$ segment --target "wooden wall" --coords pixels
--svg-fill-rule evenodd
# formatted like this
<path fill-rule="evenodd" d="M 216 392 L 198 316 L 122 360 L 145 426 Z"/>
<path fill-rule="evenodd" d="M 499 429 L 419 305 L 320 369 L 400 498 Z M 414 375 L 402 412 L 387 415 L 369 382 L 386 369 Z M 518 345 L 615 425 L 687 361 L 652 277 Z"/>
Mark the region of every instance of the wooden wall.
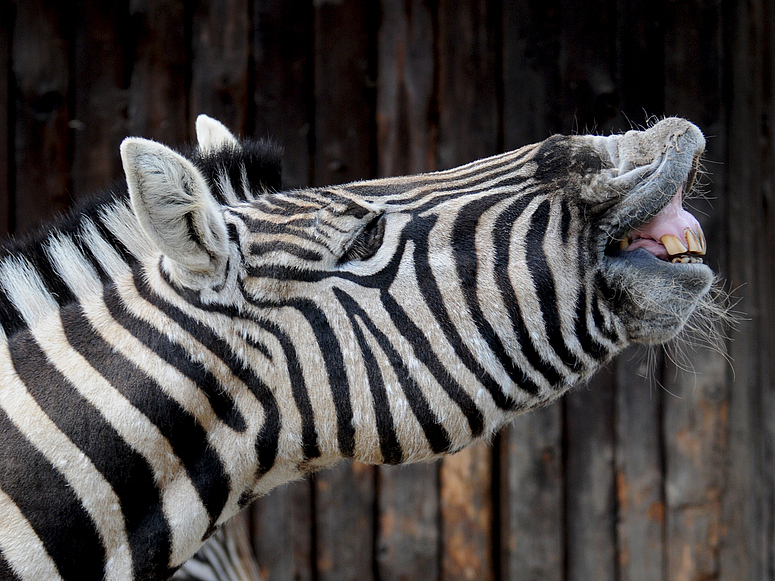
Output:
<path fill-rule="evenodd" d="M 638 580 L 775 580 L 775 300 L 775 152 L 775 10 L 768 0 L 453 0 L 201 0 L 15 0 L 0 0 L 0 129 L 0 231 L 21 231 L 121 175 L 117 146 L 125 135 L 140 135 L 172 144 L 191 138 L 197 113 L 212 114 L 243 135 L 270 136 L 284 145 L 286 185 L 325 184 L 447 167 L 564 132 L 625 130 L 653 115 L 680 115 L 695 121 L 708 136 L 706 200 L 695 200 L 710 244 L 709 260 L 734 290 L 745 316 L 728 347 L 733 363 L 713 351 L 691 351 L 670 356 L 633 349 L 590 383 L 556 404 L 518 419 L 494 440 L 436 464 L 389 469 L 346 464 L 275 492 L 251 508 L 255 550 L 267 581 L 410 580 Z"/>

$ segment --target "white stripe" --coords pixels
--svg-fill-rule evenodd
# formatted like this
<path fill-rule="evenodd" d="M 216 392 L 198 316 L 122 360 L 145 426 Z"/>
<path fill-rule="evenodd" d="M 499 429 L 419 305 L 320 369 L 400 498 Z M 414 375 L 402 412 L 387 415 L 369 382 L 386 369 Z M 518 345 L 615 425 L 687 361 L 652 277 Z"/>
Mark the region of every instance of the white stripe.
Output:
<path fill-rule="evenodd" d="M 12 369 L 11 357 L 7 345 L 0 346 L 0 362 L 2 366 L 0 373 L 0 383 L 3 387 L 3 397 L 0 404 L 15 425 L 26 438 L 64 477 L 94 522 L 112 565 L 107 572 L 107 579 L 119 581 L 131 575 L 132 563 L 124 521 L 119 500 L 110 485 L 85 454 L 69 440 L 50 419 L 27 390 L 24 384 Z"/>
<path fill-rule="evenodd" d="M 0 489 L 0 535 L 0 551 L 15 573 L 24 581 L 62 581 L 55 564 L 46 551 L 41 541 L 29 523 L 22 514 L 11 498 Z"/>
<path fill-rule="evenodd" d="M 17 255 L 6 259 L 0 266 L 0 284 L 5 289 L 8 296 L 28 325 L 32 326 L 47 317 L 58 312 L 58 304 L 46 289 L 38 274 L 25 258 Z"/>

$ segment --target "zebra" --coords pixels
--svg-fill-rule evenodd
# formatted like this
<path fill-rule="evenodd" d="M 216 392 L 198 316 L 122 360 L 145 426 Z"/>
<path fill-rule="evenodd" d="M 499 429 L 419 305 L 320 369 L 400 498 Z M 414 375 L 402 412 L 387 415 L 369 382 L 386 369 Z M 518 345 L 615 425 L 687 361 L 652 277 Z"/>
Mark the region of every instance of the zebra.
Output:
<path fill-rule="evenodd" d="M 225 521 L 272 488 L 347 459 L 378 465 L 432 460 L 488 437 L 521 412 L 547 404 L 586 379 L 630 343 L 663 344 L 712 310 L 714 273 L 702 260 L 707 245 L 699 222 L 682 208 L 682 199 L 693 187 L 704 145 L 702 131 L 686 120 L 669 117 L 644 130 L 608 136 L 556 136 L 523 148 L 434 173 L 288 191 L 280 187 L 280 151 L 267 142 L 237 138 L 219 121 L 201 115 L 196 122 L 197 145 L 178 151 L 139 137 L 126 138 L 119 147 L 127 186 L 100 194 L 40 231 L 5 245 L 0 263 L 0 580 L 153 580 L 169 578 Z"/>

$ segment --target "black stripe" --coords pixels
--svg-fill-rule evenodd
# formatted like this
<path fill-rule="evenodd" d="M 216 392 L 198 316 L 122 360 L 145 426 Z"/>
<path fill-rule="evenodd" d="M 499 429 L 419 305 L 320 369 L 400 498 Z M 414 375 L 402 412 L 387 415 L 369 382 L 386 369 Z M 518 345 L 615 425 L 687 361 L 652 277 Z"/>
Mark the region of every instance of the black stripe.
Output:
<path fill-rule="evenodd" d="M 3 554 L 2 550 L 0 550 L 0 579 L 4 581 L 23 581 L 16 574 L 13 570 Z"/>
<path fill-rule="evenodd" d="M 354 299 L 340 289 L 334 288 L 333 292 L 347 311 L 350 317 L 358 316 L 371 334 L 376 340 L 392 365 L 393 369 L 405 395 L 406 400 L 419 423 L 433 452 L 437 454 L 449 452 L 451 448 L 451 443 L 448 433 L 431 409 L 421 389 L 415 381 L 402 357 L 390 342 L 386 335 L 380 331 Z"/>
<path fill-rule="evenodd" d="M 473 438 L 481 436 L 484 426 L 484 418 L 482 413 L 468 394 L 450 374 L 447 369 L 438 359 L 435 354 L 434 349 L 423 333 L 411 319 L 404 310 L 387 291 L 383 290 L 381 294 L 381 299 L 392 320 L 403 336 L 412 346 L 415 355 L 429 370 L 442 388 L 466 417 Z"/>
<path fill-rule="evenodd" d="M 558 299 L 552 271 L 547 262 L 543 246 L 550 217 L 551 205 L 547 200 L 539 205 L 531 216 L 530 225 L 525 237 L 526 253 L 526 263 L 532 279 L 541 310 L 549 345 L 558 355 L 565 365 L 577 372 L 584 368 L 583 362 L 570 350 L 562 334 L 561 319 L 558 306 Z"/>
<path fill-rule="evenodd" d="M 7 338 L 22 330 L 27 328 L 27 324 L 21 314 L 10 299 L 2 286 L 0 286 L 0 321 Z"/>
<path fill-rule="evenodd" d="M 572 216 L 567 199 L 563 198 L 561 202 L 561 235 L 562 243 L 567 245 L 569 238 L 570 231 L 570 227 L 572 220 Z"/>
<path fill-rule="evenodd" d="M 11 342 L 11 355 L 17 372 L 32 396 L 48 416 L 91 461 L 104 477 L 119 498 L 129 538 L 135 572 L 166 574 L 170 555 L 171 532 L 164 515 L 160 491 L 156 485 L 152 469 L 144 457 L 129 446 L 98 410 L 75 389 L 73 385 L 48 362 L 45 355 L 27 333 Z M 87 331 L 89 322 L 74 320 L 64 312 L 63 322 L 69 335 L 79 334 L 79 341 L 91 342 L 95 337 Z M 110 352 L 109 348 L 104 349 L 102 356 Z M 97 349 L 106 347 L 97 344 Z"/>
<path fill-rule="evenodd" d="M 3 435 L 3 444 L 0 448 L 0 488 L 10 497 L 33 528 L 48 553 L 56 564 L 60 574 L 65 581 L 101 581 L 105 576 L 105 551 L 94 523 L 67 481 L 36 448 L 32 446 L 12 422 L 4 410 L 0 406 L 0 431 Z M 45 365 L 45 361 L 37 359 L 29 363 Z M 30 356 L 42 356 L 39 352 Z"/>
<path fill-rule="evenodd" d="M 594 294 L 592 300 L 592 312 L 594 325 L 601 334 L 610 341 L 615 343 L 619 341 L 618 335 L 613 327 L 609 327 L 606 325 L 604 316 L 601 311 L 599 301 L 597 294 Z"/>
<path fill-rule="evenodd" d="M 100 235 L 108 244 L 112 249 L 116 251 L 124 262 L 131 266 L 137 263 L 137 259 L 102 220 L 102 215 L 94 216 L 93 222 Z"/>
<path fill-rule="evenodd" d="M 383 462 L 387 464 L 400 464 L 403 460 L 403 451 L 398 440 L 383 378 L 376 359 L 371 349 L 354 317 L 350 316 L 350 320 L 364 360 L 370 389 L 374 405 L 375 419 Z"/>
<path fill-rule="evenodd" d="M 52 264 L 44 246 L 31 245 L 23 250 L 23 255 L 26 260 L 32 267 L 48 292 L 54 299 L 60 307 L 74 301 L 75 298 L 69 287 L 59 275 Z"/>
<path fill-rule="evenodd" d="M 453 225 L 452 238 L 452 246 L 455 253 L 458 278 L 468 308 L 480 334 L 514 383 L 531 395 L 536 395 L 541 388 L 513 360 L 497 334 L 483 314 L 476 291 L 478 262 L 474 236 L 478 219 L 486 211 L 501 200 L 503 196 L 493 196 L 473 201 L 461 210 Z M 505 305 L 513 310 L 516 302 L 508 276 L 508 235 L 494 236 L 496 261 L 495 273 Z M 495 233 L 510 232 L 510 226 L 535 195 L 525 195 L 517 200 L 510 210 L 518 212 L 516 216 L 509 214 L 500 217 L 505 223 L 498 229 L 497 225 Z M 526 331 L 523 323 L 521 328 L 514 329 L 521 344 L 525 343 Z M 521 322 L 521 317 L 517 311 L 516 322 Z M 528 338 L 528 348 L 532 347 Z"/>
<path fill-rule="evenodd" d="M 169 442 L 174 452 L 182 462 L 209 515 L 212 524 L 220 516 L 229 494 L 229 477 L 215 450 L 209 444 L 205 429 L 171 397 L 164 393 L 158 384 L 130 362 L 117 353 L 95 333 L 84 333 L 84 338 L 68 332 L 68 340 L 92 365 L 100 373 L 155 425 Z M 164 353 L 174 360 L 176 346 L 166 341 L 162 335 L 143 321 L 130 314 L 121 301 L 114 287 L 108 287 L 104 297 L 105 303 L 114 319 L 141 342 L 158 353 L 164 352 L 164 347 L 171 347 L 174 353 Z M 176 361 L 177 365 L 184 366 L 184 362 Z M 105 352 L 112 354 L 105 358 Z"/>
<path fill-rule="evenodd" d="M 471 352 L 453 325 L 432 270 L 429 260 L 428 236 L 437 219 L 434 215 L 426 218 L 417 218 L 413 221 L 425 222 L 418 230 L 424 233 L 413 238 L 415 245 L 414 262 L 418 286 L 427 306 L 434 316 L 436 320 L 456 354 L 467 368 L 475 375 L 491 396 L 495 404 L 501 409 L 516 411 L 522 406 L 509 395 L 504 393 L 501 387 L 484 368 Z"/>
<path fill-rule="evenodd" d="M 299 299 L 288 302 L 288 306 L 295 308 L 306 317 L 315 336 L 325 363 L 329 383 L 337 415 L 337 436 L 340 452 L 345 458 L 352 458 L 354 454 L 355 442 L 355 429 L 353 425 L 353 416 L 350 398 L 350 388 L 340 344 L 324 312 L 312 300 Z"/>
<path fill-rule="evenodd" d="M 218 418 L 232 429 L 239 432 L 243 432 L 248 428 L 245 419 L 231 396 L 212 373 L 201 364 L 192 362 L 190 355 L 186 349 L 163 334 L 146 333 L 136 337 L 166 362 L 188 378 L 204 393 Z M 125 326 L 134 335 L 133 329 L 145 327 L 145 323 L 135 318 L 128 318 Z M 121 301 L 117 297 L 115 287 L 106 290 L 106 297 L 110 296 L 111 304 L 118 305 Z M 245 338 L 245 342 L 258 349 L 268 356 L 268 349 L 263 345 Z M 121 307 L 115 307 L 120 312 Z"/>
<path fill-rule="evenodd" d="M 283 252 L 294 256 L 303 260 L 312 261 L 322 261 L 323 256 L 318 252 L 300 247 L 300 246 L 283 241 L 274 241 L 265 243 L 252 243 L 249 251 L 252 257 L 264 255 L 271 252 Z"/>
<path fill-rule="evenodd" d="M 259 478 L 271 469 L 276 459 L 281 421 L 279 410 L 274 395 L 267 385 L 248 368 L 230 348 L 226 342 L 215 334 L 211 329 L 195 320 L 164 300 L 153 292 L 148 285 L 145 278 L 139 271 L 134 271 L 134 282 L 140 296 L 156 307 L 173 320 L 226 365 L 232 373 L 248 387 L 263 408 L 265 415 L 264 422 L 257 436 L 256 448 L 259 464 L 256 477 Z M 115 308 L 120 312 L 125 309 L 118 303 Z M 158 338 L 159 333 L 152 334 Z"/>
<path fill-rule="evenodd" d="M 305 460 L 316 458 L 321 455 L 318 442 L 318 436 L 314 420 L 314 414 L 307 388 L 295 348 L 289 336 L 276 324 L 265 321 L 260 321 L 259 325 L 277 338 L 285 355 L 287 369 L 294 399 L 302 420 L 302 448 Z"/>
<path fill-rule="evenodd" d="M 575 333 L 578 338 L 583 349 L 587 353 L 597 360 L 602 362 L 607 358 L 609 354 L 607 349 L 594 338 L 590 333 L 587 324 L 587 310 L 586 291 L 582 285 L 576 303 L 575 326 Z"/>

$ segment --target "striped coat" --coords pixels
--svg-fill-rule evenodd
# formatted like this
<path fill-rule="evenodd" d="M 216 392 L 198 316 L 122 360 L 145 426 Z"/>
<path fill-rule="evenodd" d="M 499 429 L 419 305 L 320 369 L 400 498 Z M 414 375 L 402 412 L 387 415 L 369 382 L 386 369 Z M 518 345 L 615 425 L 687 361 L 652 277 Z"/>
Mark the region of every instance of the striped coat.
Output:
<path fill-rule="evenodd" d="M 197 124 L 198 147 L 182 154 L 150 141 L 130 137 L 120 147 L 128 188 L 96 198 L 38 234 L 8 245 L 0 260 L 0 579 L 165 579 L 190 556 L 214 530 L 254 498 L 281 484 L 349 457 L 367 463 L 399 463 L 433 459 L 490 436 L 519 412 L 548 403 L 586 378 L 631 342 L 658 343 L 672 339 L 707 304 L 713 273 L 700 261 L 706 244 L 699 223 L 681 207 L 682 194 L 691 188 L 704 140 L 698 129 L 684 120 L 666 119 L 648 130 L 607 137 L 558 137 L 444 172 L 281 193 L 277 152 L 265 144 L 237 140 L 218 122 L 201 116 Z"/>

